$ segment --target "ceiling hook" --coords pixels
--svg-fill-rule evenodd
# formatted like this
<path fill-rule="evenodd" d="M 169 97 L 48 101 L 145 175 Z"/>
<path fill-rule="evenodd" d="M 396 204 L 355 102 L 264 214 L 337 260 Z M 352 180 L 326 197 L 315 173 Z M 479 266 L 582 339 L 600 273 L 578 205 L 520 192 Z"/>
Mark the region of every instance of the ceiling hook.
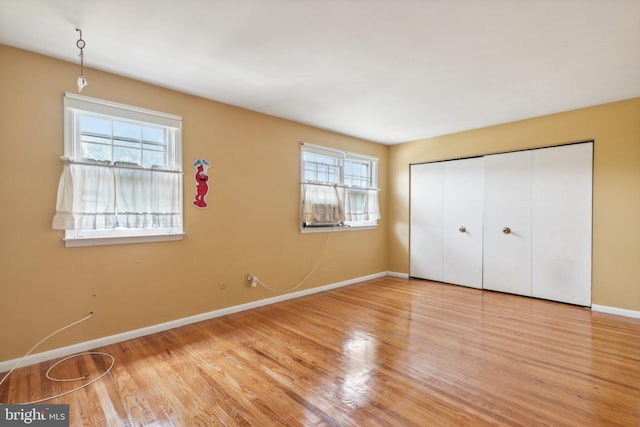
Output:
<path fill-rule="evenodd" d="M 76 43 L 77 46 L 81 51 L 86 45 L 85 41 L 82 38 L 82 30 L 78 28 L 76 28 L 76 32 L 77 30 L 80 34 L 80 36 Z"/>

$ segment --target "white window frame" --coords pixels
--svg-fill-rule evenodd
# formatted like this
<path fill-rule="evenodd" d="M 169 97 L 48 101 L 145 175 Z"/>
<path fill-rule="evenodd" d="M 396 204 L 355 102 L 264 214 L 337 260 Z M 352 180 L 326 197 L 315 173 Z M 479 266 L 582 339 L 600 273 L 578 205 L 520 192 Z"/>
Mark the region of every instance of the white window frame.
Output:
<path fill-rule="evenodd" d="M 378 184 L 378 167 L 379 159 L 375 157 L 336 149 L 308 143 L 304 141 L 300 143 L 300 168 L 301 186 L 300 219 L 300 233 L 311 233 L 335 231 L 362 230 L 377 228 L 378 220 L 360 221 L 347 221 L 335 226 L 306 226 L 304 222 L 303 213 L 304 188 L 305 184 L 310 184 L 335 186 L 343 188 L 362 188 L 368 190 L 372 190 L 379 191 Z M 339 175 L 337 183 L 317 181 L 309 180 L 305 178 L 305 166 L 304 153 L 311 153 L 332 158 L 338 161 Z M 360 162 L 368 164 L 370 169 L 370 183 L 369 187 L 361 187 L 349 186 L 345 184 L 344 162 L 349 161 Z"/>
<path fill-rule="evenodd" d="M 167 167 L 163 168 L 169 173 L 178 173 L 181 177 L 178 191 L 180 200 L 179 207 L 179 226 L 165 229 L 147 228 L 120 228 L 105 230 L 65 230 L 64 241 L 66 247 L 89 246 L 183 240 L 184 232 L 183 224 L 184 216 L 183 207 L 184 203 L 182 173 L 182 117 L 152 110 L 79 95 L 71 93 L 64 93 L 64 152 L 63 161 L 73 163 L 82 163 L 82 145 L 80 131 L 80 114 L 85 113 L 99 115 L 115 120 L 132 121 L 165 128 L 168 133 Z M 110 167 L 119 167 L 113 163 Z"/>

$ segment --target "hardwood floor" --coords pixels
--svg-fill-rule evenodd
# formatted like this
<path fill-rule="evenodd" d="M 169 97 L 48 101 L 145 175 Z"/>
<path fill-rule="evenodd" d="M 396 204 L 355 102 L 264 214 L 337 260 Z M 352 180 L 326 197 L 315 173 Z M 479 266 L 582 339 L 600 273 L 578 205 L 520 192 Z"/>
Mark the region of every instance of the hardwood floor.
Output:
<path fill-rule="evenodd" d="M 117 362 L 109 375 L 82 390 L 50 402 L 70 404 L 71 425 L 228 426 L 242 425 L 421 426 L 543 425 L 558 426 L 640 426 L 640 320 L 614 316 L 562 304 L 418 280 L 382 278 L 99 348 L 113 355 Z M 0 402 L 9 403 L 37 399 L 78 385 L 53 383 L 43 377 L 51 362 L 18 369 L 0 389 Z M 101 372 L 110 362 L 101 356 L 87 356 L 61 365 L 54 374 L 67 376 Z"/>

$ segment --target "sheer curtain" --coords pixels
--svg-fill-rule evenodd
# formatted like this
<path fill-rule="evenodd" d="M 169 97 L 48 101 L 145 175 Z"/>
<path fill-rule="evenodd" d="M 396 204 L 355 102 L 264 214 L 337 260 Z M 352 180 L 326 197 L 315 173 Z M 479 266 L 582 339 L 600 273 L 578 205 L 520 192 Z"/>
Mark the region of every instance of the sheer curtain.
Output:
<path fill-rule="evenodd" d="M 334 185 L 303 183 L 303 196 L 302 209 L 303 223 L 310 225 L 335 224 L 342 223 L 345 219 L 343 205 L 338 188 Z"/>
<path fill-rule="evenodd" d="M 170 228 L 179 227 L 181 223 L 180 195 L 182 174 L 168 171 L 113 166 L 107 162 L 81 163 L 65 162 L 59 183 L 56 213 L 53 220 L 53 229 L 76 230 L 105 230 L 119 228 Z"/>
<path fill-rule="evenodd" d="M 344 189 L 345 220 L 347 222 L 372 222 L 380 219 L 378 189 L 350 188 L 346 188 Z"/>
<path fill-rule="evenodd" d="M 303 223 L 310 225 L 335 224 L 346 222 L 374 222 L 380 219 L 378 189 L 355 188 L 345 187 L 337 185 L 304 183 L 303 192 Z"/>

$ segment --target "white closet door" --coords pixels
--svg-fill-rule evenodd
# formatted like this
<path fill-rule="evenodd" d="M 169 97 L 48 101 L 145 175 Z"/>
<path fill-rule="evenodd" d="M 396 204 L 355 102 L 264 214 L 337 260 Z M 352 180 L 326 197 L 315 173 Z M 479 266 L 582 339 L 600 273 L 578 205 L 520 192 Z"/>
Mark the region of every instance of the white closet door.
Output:
<path fill-rule="evenodd" d="M 443 281 L 443 222 L 444 200 L 444 162 L 411 165 L 410 218 L 410 276 L 438 281 Z"/>
<path fill-rule="evenodd" d="M 484 231 L 483 287 L 486 289 L 531 296 L 531 171 L 532 155 L 531 150 L 494 155 L 485 156 L 484 221 Z"/>
<path fill-rule="evenodd" d="M 533 200 L 532 225 L 534 234 L 532 245 L 532 293 L 536 297 L 586 306 L 591 305 L 591 252 L 592 230 L 592 173 L 593 143 L 578 144 L 537 150 L 533 152 Z"/>
<path fill-rule="evenodd" d="M 484 159 L 480 157 L 467 159 L 456 160 L 444 162 L 445 167 L 444 198 L 444 282 L 478 288 L 482 288 L 482 254 L 483 246 L 482 233 L 483 179 Z"/>

